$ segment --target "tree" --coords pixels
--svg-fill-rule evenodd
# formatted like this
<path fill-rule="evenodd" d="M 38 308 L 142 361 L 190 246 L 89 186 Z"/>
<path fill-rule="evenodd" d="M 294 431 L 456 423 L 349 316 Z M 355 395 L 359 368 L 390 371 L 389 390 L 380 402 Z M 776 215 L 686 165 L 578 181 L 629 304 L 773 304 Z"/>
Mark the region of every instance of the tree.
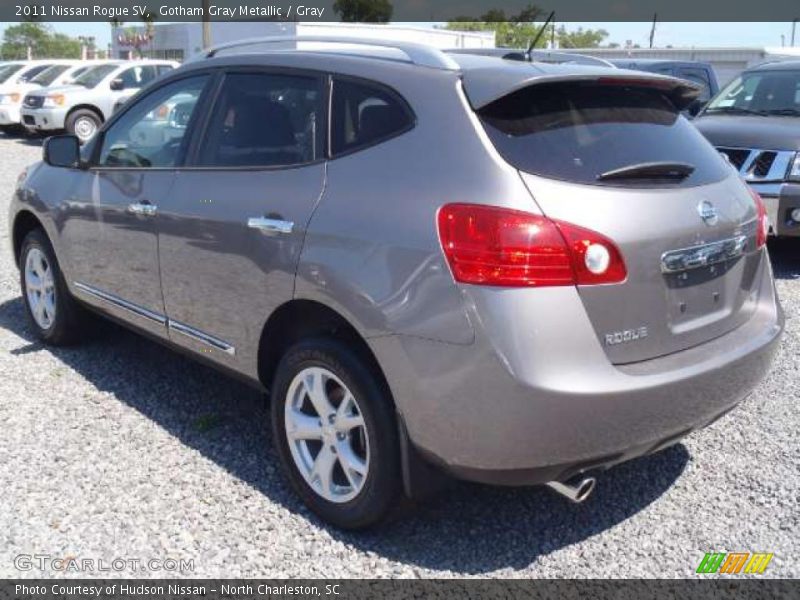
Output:
<path fill-rule="evenodd" d="M 464 31 L 496 31 L 496 46 L 514 48 L 527 48 L 540 32 L 542 26 L 534 22 L 545 14 L 543 10 L 531 4 L 516 15 L 507 16 L 503 10 L 497 9 L 492 9 L 475 21 L 467 17 L 460 17 L 447 23 L 446 29 Z M 602 29 L 596 30 L 578 28 L 578 30 L 569 33 L 563 25 L 556 30 L 556 38 L 561 48 L 597 47 L 608 36 L 608 32 Z M 536 47 L 545 47 L 551 36 L 548 33 L 540 37 Z"/>
<path fill-rule="evenodd" d="M 340 17 L 342 22 L 365 22 L 384 23 L 389 22 L 393 13 L 393 8 L 390 0 L 336 0 L 333 5 L 333 10 Z"/>
<path fill-rule="evenodd" d="M 590 48 L 599 47 L 602 43 L 609 35 L 607 31 L 603 29 L 591 30 L 593 29 L 584 29 L 580 27 L 574 31 L 568 32 L 563 25 L 556 30 L 556 38 L 559 42 L 560 48 Z"/>
<path fill-rule="evenodd" d="M 0 53 L 5 60 L 17 60 L 31 58 L 72 58 L 79 59 L 81 55 L 81 42 L 63 34 L 54 33 L 48 25 L 36 22 L 21 22 L 21 23 L 7 27 L 3 36 L 3 41 Z"/>

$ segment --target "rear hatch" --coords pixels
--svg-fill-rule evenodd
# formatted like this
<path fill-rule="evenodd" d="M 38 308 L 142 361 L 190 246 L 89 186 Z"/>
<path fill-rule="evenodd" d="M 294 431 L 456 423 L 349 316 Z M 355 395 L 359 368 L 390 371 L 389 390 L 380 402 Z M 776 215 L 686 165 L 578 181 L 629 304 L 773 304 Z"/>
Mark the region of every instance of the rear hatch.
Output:
<path fill-rule="evenodd" d="M 618 75 L 524 82 L 505 94 L 486 95 L 476 108 L 485 129 L 500 154 L 519 170 L 538 207 L 547 217 L 591 229 L 615 241 L 627 266 L 627 280 L 620 284 L 578 287 L 581 298 L 599 339 L 611 361 L 617 364 L 637 362 L 683 350 L 721 336 L 746 322 L 754 312 L 761 264 L 756 238 L 757 207 L 751 195 L 728 164 L 679 112 L 694 96 L 684 81 L 638 75 L 634 78 Z"/>

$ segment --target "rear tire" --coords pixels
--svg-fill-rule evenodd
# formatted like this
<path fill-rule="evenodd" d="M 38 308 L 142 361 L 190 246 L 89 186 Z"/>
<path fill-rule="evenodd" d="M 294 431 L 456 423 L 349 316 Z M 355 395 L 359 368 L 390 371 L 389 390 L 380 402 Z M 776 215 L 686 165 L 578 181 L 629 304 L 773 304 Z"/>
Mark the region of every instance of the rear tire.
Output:
<path fill-rule="evenodd" d="M 88 142 L 97 132 L 102 124 L 102 119 L 97 113 L 92 110 L 86 109 L 78 109 L 69 114 L 65 123 L 65 128 L 68 133 L 77 136 L 79 140 L 82 144 Z"/>
<path fill-rule="evenodd" d="M 273 439 L 283 467 L 294 489 L 310 509 L 327 522 L 344 529 L 361 529 L 382 521 L 400 496 L 401 477 L 398 434 L 393 405 L 387 391 L 365 361 L 343 343 L 332 339 L 318 338 L 299 342 L 287 351 L 277 368 L 271 402 Z"/>
<path fill-rule="evenodd" d="M 56 257 L 48 238 L 41 229 L 35 229 L 26 236 L 22 243 L 20 255 L 20 270 L 21 286 L 26 313 L 35 334 L 42 341 L 50 345 L 59 346 L 75 344 L 84 338 L 88 327 L 88 319 L 85 311 L 69 293 Z"/>

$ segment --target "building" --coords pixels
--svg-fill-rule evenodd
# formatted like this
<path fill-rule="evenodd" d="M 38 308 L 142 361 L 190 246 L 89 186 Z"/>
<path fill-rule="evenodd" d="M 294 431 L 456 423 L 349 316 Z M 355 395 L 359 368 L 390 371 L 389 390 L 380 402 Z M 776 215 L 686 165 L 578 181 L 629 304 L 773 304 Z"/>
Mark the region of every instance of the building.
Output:
<path fill-rule="evenodd" d="M 651 59 L 689 60 L 709 63 L 713 66 L 721 87 L 726 84 L 742 71 L 748 67 L 769 61 L 782 60 L 800 60 L 800 47 L 738 47 L 716 48 L 598 48 L 567 50 L 571 52 L 575 52 L 606 59 L 621 59 L 628 58 Z"/>
<path fill-rule="evenodd" d="M 249 21 L 251 22 L 211 22 L 212 44 L 216 45 L 241 39 L 272 36 L 333 36 L 400 41 L 409 41 L 423 43 L 441 48 L 495 48 L 495 32 L 461 32 L 437 29 L 381 24 L 319 23 Z M 126 59 L 136 57 L 136 44 L 146 57 L 183 61 L 202 51 L 202 23 L 166 23 L 153 25 L 153 40 L 146 40 L 144 27 L 122 27 L 114 34 L 112 42 L 112 57 Z"/>

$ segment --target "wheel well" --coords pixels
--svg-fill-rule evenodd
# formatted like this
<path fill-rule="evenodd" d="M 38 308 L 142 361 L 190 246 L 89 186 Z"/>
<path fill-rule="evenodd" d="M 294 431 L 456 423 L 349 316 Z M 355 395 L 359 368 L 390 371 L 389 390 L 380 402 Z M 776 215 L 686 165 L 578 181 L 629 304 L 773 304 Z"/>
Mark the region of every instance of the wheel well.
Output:
<path fill-rule="evenodd" d="M 16 217 L 13 228 L 12 239 L 13 248 L 15 263 L 19 264 L 20 255 L 22 243 L 26 236 L 33 230 L 38 228 L 44 230 L 43 225 L 35 215 L 28 211 L 21 211 Z"/>
<path fill-rule="evenodd" d="M 365 340 L 351 324 L 337 312 L 318 302 L 306 300 L 293 300 L 282 306 L 273 313 L 265 326 L 260 339 L 258 355 L 259 379 L 266 388 L 270 389 L 277 365 L 285 353 L 292 345 L 305 338 L 317 336 L 326 336 L 348 343 L 366 362 L 376 375 L 388 393 L 389 389 L 388 384 L 377 360 Z"/>
<path fill-rule="evenodd" d="M 95 106 L 86 104 L 87 105 L 78 105 L 70 109 L 68 113 L 66 118 L 69 119 L 76 111 L 81 110 L 89 110 L 97 115 L 102 124 L 105 120 L 102 111 Z M 65 125 L 67 121 L 65 120 Z"/>

